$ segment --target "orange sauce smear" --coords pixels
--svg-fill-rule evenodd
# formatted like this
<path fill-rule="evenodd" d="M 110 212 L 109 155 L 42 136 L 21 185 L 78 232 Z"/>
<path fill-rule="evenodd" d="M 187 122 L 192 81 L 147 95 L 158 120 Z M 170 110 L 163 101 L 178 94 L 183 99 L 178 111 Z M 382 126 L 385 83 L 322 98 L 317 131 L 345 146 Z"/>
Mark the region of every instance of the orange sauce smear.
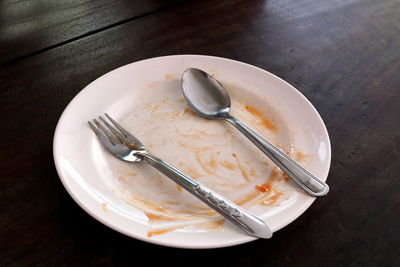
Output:
<path fill-rule="evenodd" d="M 161 84 L 159 83 L 161 82 L 156 81 L 154 82 L 150 82 L 152 83 L 147 84 L 146 88 L 153 88 Z"/>
<path fill-rule="evenodd" d="M 118 180 L 122 182 L 127 183 L 127 181 L 125 177 L 121 175 L 119 177 L 118 175 Z"/>
<path fill-rule="evenodd" d="M 132 201 L 137 202 L 142 204 L 150 209 L 160 212 L 166 212 L 166 210 L 162 207 L 159 205 L 152 202 L 137 198 L 132 196 L 131 199 Z M 129 201 L 128 204 L 131 204 Z"/>
<path fill-rule="evenodd" d="M 177 79 L 174 75 L 170 74 L 166 74 L 165 73 L 164 78 L 166 81 L 170 81 L 177 80 Z"/>
<path fill-rule="evenodd" d="M 233 163 L 232 163 L 227 160 L 224 160 L 220 162 L 221 166 L 222 166 L 230 170 L 234 170 L 238 167 Z"/>
<path fill-rule="evenodd" d="M 101 205 L 104 212 L 108 212 L 108 208 L 106 203 L 102 203 Z"/>
<path fill-rule="evenodd" d="M 260 185 L 256 185 L 255 188 L 259 191 L 263 193 L 265 193 L 271 190 L 272 186 L 270 185 L 272 184 L 267 183 Z"/>
<path fill-rule="evenodd" d="M 286 180 L 284 181 L 288 181 L 290 178 L 287 174 L 283 172 L 282 175 L 282 177 Z"/>
<path fill-rule="evenodd" d="M 175 201 L 166 201 L 162 202 L 165 203 L 167 205 L 179 205 L 179 202 Z"/>
<path fill-rule="evenodd" d="M 274 191 L 274 195 L 270 196 L 268 199 L 263 201 L 262 204 L 265 205 L 270 206 L 275 205 L 277 201 L 283 194 L 283 193 L 278 191 Z"/>
<path fill-rule="evenodd" d="M 192 178 L 197 179 L 203 176 L 204 176 L 204 172 L 203 175 L 200 171 L 193 167 L 187 167 L 187 164 L 181 162 L 181 163 L 178 164 L 182 167 L 184 173 L 188 175 Z"/>
<path fill-rule="evenodd" d="M 306 160 L 310 157 L 312 157 L 312 155 L 306 154 L 301 152 L 297 152 L 296 155 L 296 160 L 298 161 L 302 161 Z"/>
<path fill-rule="evenodd" d="M 149 222 L 160 221 L 175 221 L 179 220 L 177 218 L 163 215 L 157 214 L 147 212 L 145 213 L 148 218 L 151 221 Z"/>
<path fill-rule="evenodd" d="M 257 191 L 254 191 L 238 201 L 237 201 L 234 203 L 240 206 L 244 206 L 245 205 L 256 198 L 256 197 L 260 195 L 261 194 Z"/>
<path fill-rule="evenodd" d="M 160 106 L 161 106 L 167 102 L 168 100 L 169 99 L 164 99 L 158 103 L 152 104 L 150 108 L 149 109 L 150 113 L 152 113 L 158 110 Z M 155 85 L 156 86 L 159 84 Z"/>
<path fill-rule="evenodd" d="M 253 107 L 249 106 L 245 106 L 246 111 L 247 111 L 258 118 L 260 122 L 257 124 L 259 124 L 268 129 L 274 132 L 277 130 L 277 126 L 260 111 L 257 109 Z"/>
<path fill-rule="evenodd" d="M 216 220 L 203 223 L 200 224 L 200 225 L 209 229 L 216 230 L 221 230 L 226 220 L 224 219 L 220 219 L 222 220 Z"/>
<path fill-rule="evenodd" d="M 209 161 L 205 160 L 202 154 L 203 151 L 199 150 L 201 151 L 196 151 L 195 154 L 196 159 L 204 170 L 210 174 L 215 174 L 215 171 L 217 163 L 215 159 L 215 155 L 214 153 Z"/>
<path fill-rule="evenodd" d="M 195 219 L 200 219 L 205 217 L 203 216 L 209 216 L 209 217 L 213 215 L 212 212 L 196 212 L 192 210 L 180 210 L 176 212 L 174 211 L 167 211 L 162 214 L 157 214 L 150 212 L 145 212 L 145 213 L 148 218 L 150 223 L 157 222 L 166 222 L 185 221 Z M 188 215 L 183 215 L 183 213 L 185 213 Z"/>
<path fill-rule="evenodd" d="M 178 229 L 185 227 L 186 226 L 181 226 L 177 227 L 172 227 L 168 228 L 158 229 L 151 231 L 150 230 L 147 234 L 148 237 L 152 237 L 156 235 L 159 235 L 167 233 L 175 230 Z"/>
<path fill-rule="evenodd" d="M 193 110 L 188 107 L 187 106 L 184 110 L 182 115 L 185 113 L 195 116 L 198 116 Z"/>
<path fill-rule="evenodd" d="M 182 192 L 183 189 L 180 185 L 176 184 L 176 185 L 178 192 Z"/>
<path fill-rule="evenodd" d="M 189 216 L 192 218 L 198 218 L 206 216 L 211 217 L 218 215 L 218 213 L 210 208 L 206 207 L 191 205 L 192 209 L 190 210 L 180 210 L 180 212 L 188 214 L 193 214 Z"/>
<path fill-rule="evenodd" d="M 250 175 L 253 176 L 257 176 L 257 175 L 254 169 L 250 169 Z"/>
<path fill-rule="evenodd" d="M 274 181 L 285 179 L 283 180 L 287 181 L 289 180 L 289 176 L 278 167 L 274 167 L 271 173 L 270 178 L 273 182 Z"/>
<path fill-rule="evenodd" d="M 234 153 L 232 153 L 232 156 L 236 159 L 237 163 L 237 165 L 239 168 L 244 179 L 248 182 L 250 181 L 248 180 L 250 180 L 248 175 L 246 171 L 240 163 L 239 159 L 238 159 L 236 154 Z"/>
<path fill-rule="evenodd" d="M 216 162 L 215 158 L 211 158 L 209 162 L 208 161 L 209 166 L 210 166 L 215 169 L 217 166 L 217 160 Z"/>
<path fill-rule="evenodd" d="M 282 180 L 283 176 L 283 174 L 286 174 L 282 171 L 281 171 L 279 167 L 273 167 L 273 169 L 269 177 L 270 181 L 275 182 L 273 181 L 278 181 Z"/>

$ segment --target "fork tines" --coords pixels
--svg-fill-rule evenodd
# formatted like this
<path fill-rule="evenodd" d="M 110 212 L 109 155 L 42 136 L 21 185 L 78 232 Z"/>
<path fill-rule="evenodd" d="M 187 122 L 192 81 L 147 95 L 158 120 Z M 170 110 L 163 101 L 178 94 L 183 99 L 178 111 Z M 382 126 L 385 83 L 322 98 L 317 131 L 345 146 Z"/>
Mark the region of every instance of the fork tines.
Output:
<path fill-rule="evenodd" d="M 144 145 L 137 139 L 125 129 L 106 113 L 105 114 L 106 118 L 112 123 L 110 123 L 105 119 L 101 116 L 99 116 L 99 120 L 93 119 L 94 124 L 88 120 L 90 126 L 95 133 L 100 139 L 107 147 L 119 144 L 123 144 L 128 146 L 134 149 L 139 149 L 141 150 L 145 149 Z"/>

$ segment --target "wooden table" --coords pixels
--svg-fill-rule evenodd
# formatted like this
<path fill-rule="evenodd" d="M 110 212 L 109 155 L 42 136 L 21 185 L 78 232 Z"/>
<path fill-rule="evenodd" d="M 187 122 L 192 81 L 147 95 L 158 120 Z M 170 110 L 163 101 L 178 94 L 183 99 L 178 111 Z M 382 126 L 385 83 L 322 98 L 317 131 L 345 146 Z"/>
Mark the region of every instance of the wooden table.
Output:
<path fill-rule="evenodd" d="M 400 264 L 400 73 L 400 2 L 396 0 L 351 0 L 347 1 L 289 0 L 254 1 L 240 0 L 203 1 L 141 1 L 137 0 L 53 1 L 3 0 L 0 5 L 0 120 L 1 124 L 0 167 L 0 266 L 52 265 L 135 265 L 139 264 L 206 266 L 210 264 L 240 266 L 264 265 L 275 266 L 391 266 Z M 228 248 L 209 250 L 182 250 L 153 245 L 124 236 L 99 223 L 80 208 L 70 197 L 60 182 L 53 163 L 52 140 L 56 124 L 64 108 L 79 91 L 99 76 L 122 65 L 142 59 L 171 54 L 206 54 L 235 59 L 260 67 L 281 77 L 299 89 L 315 106 L 326 123 L 332 143 L 332 164 L 328 181 L 331 187 L 329 195 L 319 199 L 296 221 L 276 233 L 273 238 Z"/>

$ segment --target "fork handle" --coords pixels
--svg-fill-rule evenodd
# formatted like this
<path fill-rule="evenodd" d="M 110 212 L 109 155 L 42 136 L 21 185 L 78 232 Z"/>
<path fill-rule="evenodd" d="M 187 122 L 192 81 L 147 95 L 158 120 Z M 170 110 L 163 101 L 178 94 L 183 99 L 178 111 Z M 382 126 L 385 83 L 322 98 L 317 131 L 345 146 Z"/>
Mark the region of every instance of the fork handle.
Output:
<path fill-rule="evenodd" d="M 227 219 L 239 227 L 249 235 L 260 238 L 269 238 L 272 236 L 272 232 L 266 224 L 259 218 L 248 212 L 227 199 L 218 194 L 207 187 L 199 183 L 164 161 L 148 153 L 138 153 L 136 154 L 142 156 L 145 161 L 168 177 L 203 202 L 215 210 Z"/>

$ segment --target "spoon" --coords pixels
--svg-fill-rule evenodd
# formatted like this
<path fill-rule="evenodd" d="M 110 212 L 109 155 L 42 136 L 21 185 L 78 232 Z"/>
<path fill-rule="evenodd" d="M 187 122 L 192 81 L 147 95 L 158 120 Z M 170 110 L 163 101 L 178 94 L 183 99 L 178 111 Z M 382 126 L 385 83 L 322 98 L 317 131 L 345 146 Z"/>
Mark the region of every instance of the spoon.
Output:
<path fill-rule="evenodd" d="M 329 190 L 328 185 L 317 178 L 305 169 L 298 163 L 268 141 L 247 126 L 241 121 L 229 114 L 231 103 L 229 94 L 226 90 L 217 80 L 207 73 L 201 70 L 193 68 L 189 68 L 182 74 L 182 87 L 184 96 L 190 108 L 204 118 L 213 119 L 220 119 L 225 120 L 232 124 L 252 142 L 279 167 L 295 182 L 310 195 L 316 197 L 326 195 Z"/>

